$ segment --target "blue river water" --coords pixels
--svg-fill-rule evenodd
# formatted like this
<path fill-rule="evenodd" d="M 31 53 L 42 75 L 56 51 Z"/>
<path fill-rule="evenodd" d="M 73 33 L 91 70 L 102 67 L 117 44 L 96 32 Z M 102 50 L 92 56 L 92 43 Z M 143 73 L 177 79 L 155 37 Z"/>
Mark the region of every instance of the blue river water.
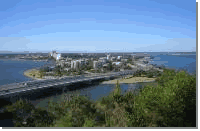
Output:
<path fill-rule="evenodd" d="M 0 59 L 0 85 L 2 85 L 16 82 L 20 82 L 28 80 L 30 80 L 30 78 L 25 77 L 23 74 L 24 70 L 40 67 L 46 64 L 53 64 L 50 62 L 51 63 L 39 61 L 36 64 L 35 61 L 29 60 L 24 61 L 24 60 L 11 60 Z M 150 52 L 146 53 L 151 55 L 154 56 L 154 57 L 151 63 L 153 64 L 162 65 L 162 64 L 169 68 L 181 69 L 185 69 L 186 70 L 190 73 L 192 73 L 196 71 L 196 53 L 184 54 L 176 53 L 178 54 L 172 53 Z M 64 94 L 73 94 L 86 95 L 88 96 L 90 100 L 94 100 L 95 101 L 100 99 L 104 96 L 108 96 L 114 88 L 116 86 L 113 84 L 101 84 L 97 85 L 91 86 L 88 87 L 73 91 L 68 91 Z M 59 103 L 61 99 L 63 99 L 61 95 L 58 95 L 54 96 L 50 96 L 42 99 L 38 99 L 34 101 L 30 101 L 36 108 L 39 107 L 47 109 L 49 99 L 55 102 Z M 141 86 L 140 84 L 121 84 L 122 93 L 126 93 L 125 92 Z M 3 119 L 5 120 L 0 120 L 0 124 L 4 126 L 13 126 L 12 121 L 11 119 Z"/>
<path fill-rule="evenodd" d="M 35 61 L 27 60 L 26 61 L 22 60 L 18 61 L 19 60 L 5 60 L 1 59 L 0 62 L 0 85 L 2 85 L 15 82 L 20 82 L 28 80 L 31 80 L 23 75 L 23 73 L 25 70 L 33 68 L 42 66 L 49 63 L 45 62 L 39 62 L 35 63 Z M 195 53 L 189 54 L 180 54 L 170 53 L 150 52 L 149 54 L 153 56 L 154 56 L 154 58 L 151 63 L 154 64 L 160 65 L 164 64 L 166 67 L 178 69 L 186 69 L 187 71 L 191 73 L 195 71 L 196 71 L 196 55 Z M 87 95 L 92 100 L 97 100 L 101 98 L 102 96 L 106 96 L 114 89 L 115 85 L 113 84 L 99 84 L 101 85 L 97 85 L 78 90 L 76 92 L 80 95 Z M 47 105 L 48 101 L 49 98 L 54 99 L 54 101 L 58 101 L 57 100 L 62 97 L 60 95 L 58 96 L 53 96 L 40 100 L 33 101 L 34 106 L 39 106 L 43 107 Z M 138 84 L 121 84 L 122 92 L 124 92 L 130 89 L 135 88 L 140 85 Z M 74 92 L 68 90 L 67 94 L 70 94 Z"/>
<path fill-rule="evenodd" d="M 185 54 L 177 53 L 172 53 L 174 52 L 166 53 L 154 52 L 150 53 L 147 53 L 155 57 L 151 60 L 153 61 L 149 63 L 159 65 L 165 65 L 165 67 L 177 69 L 183 69 L 189 72 L 189 73 L 193 73 L 196 72 L 196 52 L 194 53 Z"/>
<path fill-rule="evenodd" d="M 24 71 L 29 69 L 36 68 L 43 66 L 46 64 L 51 64 L 54 62 L 50 61 L 51 62 L 41 61 L 26 60 L 22 60 L 6 59 L 0 59 L 0 85 L 8 84 L 17 82 L 21 82 L 29 80 L 31 80 L 31 78 L 29 78 L 23 75 L 23 73 Z"/>

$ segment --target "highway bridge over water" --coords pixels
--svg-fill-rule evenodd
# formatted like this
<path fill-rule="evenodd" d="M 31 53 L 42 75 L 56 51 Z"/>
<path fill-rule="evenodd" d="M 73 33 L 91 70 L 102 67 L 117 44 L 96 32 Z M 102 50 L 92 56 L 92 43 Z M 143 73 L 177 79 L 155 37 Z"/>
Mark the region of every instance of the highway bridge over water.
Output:
<path fill-rule="evenodd" d="M 117 77 L 127 75 L 132 74 L 136 71 L 130 70 L 125 70 L 127 71 L 116 72 L 106 73 L 96 76 L 91 76 L 87 75 L 75 77 L 67 77 L 60 79 L 53 79 L 39 80 L 35 80 L 27 82 L 23 82 L 19 83 L 16 85 L 4 85 L 0 87 L 0 98 L 10 97 L 15 96 L 20 93 L 26 94 L 26 92 L 37 92 L 41 90 L 42 89 L 54 88 L 58 88 L 64 90 L 67 88 L 71 85 L 79 83 L 86 83 L 94 81 L 103 80 L 107 80 L 112 79 Z"/>

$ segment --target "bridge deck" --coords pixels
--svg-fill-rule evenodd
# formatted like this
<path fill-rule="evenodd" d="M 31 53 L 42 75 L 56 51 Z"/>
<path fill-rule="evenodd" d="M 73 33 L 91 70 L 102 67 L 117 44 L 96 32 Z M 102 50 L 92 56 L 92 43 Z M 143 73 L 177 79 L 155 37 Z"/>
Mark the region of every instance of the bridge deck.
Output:
<path fill-rule="evenodd" d="M 77 83 L 80 82 L 89 81 L 101 79 L 105 79 L 110 78 L 115 76 L 126 75 L 134 73 L 136 71 L 122 71 L 124 72 L 119 72 L 107 73 L 99 76 L 87 77 L 84 76 L 80 77 L 72 78 L 74 77 L 69 78 L 57 79 L 50 79 L 38 81 L 32 81 L 27 83 L 27 85 L 24 85 L 21 83 L 17 85 L 4 85 L 0 87 L 0 96 L 5 95 L 6 95 L 19 92 L 24 92 L 28 90 L 36 90 L 36 89 L 52 87 L 61 85 Z"/>

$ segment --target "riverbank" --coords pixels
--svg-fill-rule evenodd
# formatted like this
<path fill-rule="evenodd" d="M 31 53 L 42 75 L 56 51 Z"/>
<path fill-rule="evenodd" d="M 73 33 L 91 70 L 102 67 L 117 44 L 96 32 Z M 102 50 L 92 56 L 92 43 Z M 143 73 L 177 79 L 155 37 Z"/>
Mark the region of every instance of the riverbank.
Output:
<path fill-rule="evenodd" d="M 24 74 L 23 72 L 24 76 L 25 76 L 35 80 L 39 80 L 44 79 L 40 77 L 40 73 L 38 69 L 30 69 L 25 71 L 24 70 Z"/>
<path fill-rule="evenodd" d="M 156 86 L 150 85 L 144 87 L 139 93 L 139 95 L 134 92 L 128 92 L 122 95 L 121 93 L 122 89 L 119 83 L 117 83 L 114 89 L 109 96 L 105 97 L 97 101 L 91 101 L 84 96 L 79 95 L 63 94 L 63 100 L 58 101 L 54 101 L 49 99 L 48 110 L 36 107 L 26 101 L 22 101 L 22 100 L 5 107 L 5 112 L 12 117 L 12 113 L 21 115 L 14 115 L 12 124 L 15 126 L 30 127 L 42 127 L 46 126 L 51 127 L 178 127 L 195 127 L 196 125 L 196 82 L 196 76 L 191 76 L 183 72 L 178 72 L 167 70 L 165 70 L 157 83 L 159 83 Z M 21 108 L 23 112 L 24 107 L 28 109 L 27 112 L 21 113 Z M 28 117 L 24 117 L 24 113 L 28 113 L 30 115 Z M 163 88 L 162 84 L 163 85 L 168 85 L 167 87 Z M 187 114 L 192 114 L 189 116 L 185 115 Z M 190 110 L 187 108 L 190 107 Z"/>
<path fill-rule="evenodd" d="M 102 84 L 116 84 L 119 79 L 119 83 L 122 84 L 122 83 L 129 84 L 141 82 L 154 82 L 156 78 L 149 78 L 144 76 L 140 77 L 133 77 L 132 75 L 128 75 L 123 78 L 118 78 L 111 80 L 107 81 L 103 81 Z M 55 76 L 45 76 L 41 78 L 40 75 L 40 73 L 38 69 L 28 69 L 30 70 L 26 70 L 24 73 L 25 76 L 31 78 L 35 80 L 48 79 L 57 79 L 65 77 L 73 77 L 71 76 L 61 76 L 63 77 Z M 87 76 L 90 77 L 92 76 Z"/>
<path fill-rule="evenodd" d="M 128 76 L 125 77 L 127 78 L 120 78 L 112 80 L 102 82 L 104 83 L 102 84 L 116 84 L 117 82 L 118 80 L 120 84 L 125 83 L 126 84 L 130 84 L 140 82 L 154 82 L 156 78 L 149 78 L 144 76 L 142 77 L 133 77 L 132 75 L 128 75 Z"/>

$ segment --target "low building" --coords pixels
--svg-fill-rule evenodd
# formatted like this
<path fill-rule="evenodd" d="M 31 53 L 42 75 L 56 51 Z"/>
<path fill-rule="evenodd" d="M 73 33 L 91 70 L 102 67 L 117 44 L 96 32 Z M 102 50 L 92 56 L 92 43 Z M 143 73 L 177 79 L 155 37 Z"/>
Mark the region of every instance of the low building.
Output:
<path fill-rule="evenodd" d="M 125 70 L 120 68 L 119 71 L 123 71 Z"/>
<path fill-rule="evenodd" d="M 111 57 L 111 61 L 112 61 L 116 60 L 116 57 Z"/>
<path fill-rule="evenodd" d="M 129 64 L 126 65 L 132 68 L 132 69 L 136 69 L 137 67 L 133 65 Z"/>
<path fill-rule="evenodd" d="M 102 64 L 102 65 L 106 63 L 108 61 L 104 59 L 102 59 L 97 61 Z"/>
<path fill-rule="evenodd" d="M 108 65 L 107 63 L 103 65 L 104 68 L 109 66 Z"/>
<path fill-rule="evenodd" d="M 49 71 L 53 71 L 55 68 L 55 66 L 48 66 Z"/>
<path fill-rule="evenodd" d="M 117 60 L 121 61 L 122 56 L 118 56 L 117 59 Z"/>
<path fill-rule="evenodd" d="M 96 68 L 102 67 L 102 63 L 98 61 L 93 61 L 93 66 L 94 70 Z"/>
<path fill-rule="evenodd" d="M 137 64 L 135 65 L 141 69 L 145 70 L 145 71 L 149 70 L 154 66 L 147 64 L 139 63 L 135 63 Z"/>
<path fill-rule="evenodd" d="M 68 58 L 67 56 L 66 61 L 72 61 L 72 58 Z"/>
<path fill-rule="evenodd" d="M 121 61 L 126 62 L 129 60 L 127 59 L 121 59 Z"/>
<path fill-rule="evenodd" d="M 80 66 L 85 65 L 86 64 L 85 60 L 79 60 Z"/>
<path fill-rule="evenodd" d="M 112 65 L 121 66 L 122 64 L 122 62 L 112 62 Z"/>
<path fill-rule="evenodd" d="M 64 68 L 64 71 L 70 71 L 72 69 L 70 68 Z"/>
<path fill-rule="evenodd" d="M 69 62 L 65 62 L 67 61 L 64 62 L 65 66 L 71 66 L 71 63 Z"/>

